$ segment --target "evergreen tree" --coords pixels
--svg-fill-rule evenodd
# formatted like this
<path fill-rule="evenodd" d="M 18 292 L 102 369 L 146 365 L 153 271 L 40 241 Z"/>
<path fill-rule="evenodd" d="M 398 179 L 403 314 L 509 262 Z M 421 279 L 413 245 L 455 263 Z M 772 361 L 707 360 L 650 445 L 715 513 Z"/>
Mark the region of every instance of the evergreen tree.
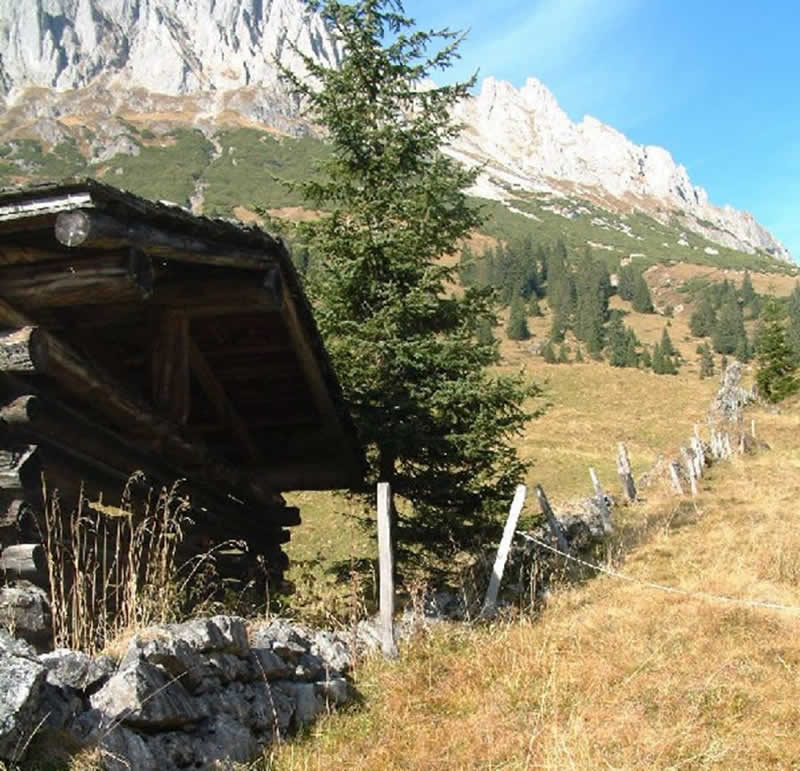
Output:
<path fill-rule="evenodd" d="M 787 338 L 785 315 L 779 304 L 772 298 L 764 309 L 761 323 L 762 329 L 759 337 L 758 366 L 756 381 L 760 394 L 770 402 L 776 403 L 798 390 L 800 386 L 796 374 L 797 366 L 793 352 Z"/>
<path fill-rule="evenodd" d="M 691 315 L 689 323 L 691 334 L 696 337 L 704 337 L 712 335 L 717 322 L 716 313 L 708 296 L 705 293 L 701 298 L 697 306 Z"/>
<path fill-rule="evenodd" d="M 617 292 L 621 299 L 628 301 L 632 301 L 634 295 L 635 285 L 635 272 L 631 264 L 619 268 L 617 279 Z"/>
<path fill-rule="evenodd" d="M 556 356 L 551 341 L 548 341 L 542 350 L 542 354 L 543 358 L 546 363 L 552 364 L 556 363 Z"/>
<path fill-rule="evenodd" d="M 478 270 L 476 258 L 469 244 L 465 244 L 462 249 L 459 258 L 459 262 L 458 271 L 461 284 L 465 287 L 471 287 L 477 285 Z"/>
<path fill-rule="evenodd" d="M 645 346 L 642 352 L 640 362 L 643 369 L 649 369 L 653 366 L 653 362 L 652 357 L 649 350 L 647 346 Z"/>
<path fill-rule="evenodd" d="M 736 297 L 729 295 L 720 311 L 717 323 L 712 334 L 712 342 L 714 350 L 718 353 L 731 354 L 735 352 L 740 344 L 741 339 L 746 336 L 741 308 Z"/>
<path fill-rule="evenodd" d="M 635 334 L 633 330 L 628 327 L 626 335 L 625 360 L 624 366 L 628 367 L 637 368 L 639 364 L 639 355 L 637 349 L 638 342 Z"/>
<path fill-rule="evenodd" d="M 569 363 L 569 347 L 566 343 L 562 343 L 559 349 L 558 360 L 557 358 L 558 363 Z"/>
<path fill-rule="evenodd" d="M 554 342 L 559 343 L 563 341 L 568 327 L 568 316 L 562 309 L 556 308 L 553 313 L 551 325 L 550 337 Z"/>
<path fill-rule="evenodd" d="M 538 298 L 536 294 L 532 294 L 529 301 L 528 306 L 528 312 L 530 316 L 537 317 L 541 317 L 543 314 L 541 310 Z"/>
<path fill-rule="evenodd" d="M 714 375 L 714 363 L 712 351 L 708 345 L 703 344 L 701 353 L 700 378 L 710 377 Z"/>
<path fill-rule="evenodd" d="M 641 313 L 653 313 L 654 309 L 650 292 L 647 284 L 642 274 L 637 272 L 634 279 L 634 286 L 632 300 L 632 307 L 634 311 Z"/>
<path fill-rule="evenodd" d="M 486 318 L 479 319 L 477 326 L 476 336 L 479 345 L 486 346 L 494 346 L 496 342 L 493 329 L 494 325 L 493 320 Z"/>
<path fill-rule="evenodd" d="M 609 324 L 608 337 L 608 359 L 610 366 L 621 367 L 627 366 L 626 362 L 627 352 L 627 334 L 623 323 L 620 317 L 616 314 L 614 314 Z"/>
<path fill-rule="evenodd" d="M 671 357 L 676 355 L 677 351 L 674 347 L 666 327 L 664 327 L 661 339 L 661 350 L 665 357 Z"/>
<path fill-rule="evenodd" d="M 742 306 L 750 306 L 757 296 L 753 286 L 749 270 L 745 269 L 745 271 L 740 292 L 741 302 Z"/>
<path fill-rule="evenodd" d="M 584 361 L 584 357 L 582 351 L 582 349 L 580 345 L 578 345 L 575 358 L 575 362 L 579 363 L 583 363 Z"/>
<path fill-rule="evenodd" d="M 574 328 L 576 337 L 586 343 L 590 352 L 602 350 L 603 328 L 606 320 L 610 290 L 610 279 L 605 264 L 593 259 L 588 249 L 579 263 L 576 284 L 577 297 Z"/>
<path fill-rule="evenodd" d="M 738 360 L 743 363 L 749 362 L 752 357 L 752 352 L 746 333 L 739 338 L 736 346 L 735 355 Z"/>
<path fill-rule="evenodd" d="M 653 348 L 652 361 L 652 369 L 655 374 L 665 374 L 665 357 L 660 344 L 656 343 Z"/>
<path fill-rule="evenodd" d="M 534 390 L 519 379 L 489 374 L 498 359 L 497 346 L 477 341 L 478 323 L 494 317 L 492 292 L 472 289 L 457 297 L 445 290 L 456 278 L 455 268 L 441 261 L 480 223 L 480 214 L 463 193 L 477 176 L 441 151 L 461 130 L 450 121 L 453 105 L 467 97 L 472 82 L 420 89 L 418 84 L 436 70 L 446 69 L 457 55 L 458 33 L 416 31 L 395 0 L 363 0 L 350 4 L 329 0 L 313 3 L 340 45 L 342 60 L 334 69 L 298 52 L 307 70 L 301 75 L 283 72 L 309 109 L 312 119 L 326 128 L 329 155 L 320 163 L 319 178 L 294 185 L 310 204 L 325 214 L 303 225 L 309 243 L 321 257 L 308 288 L 315 303 L 316 318 L 368 455 L 368 490 L 379 480 L 389 482 L 393 492 L 411 503 L 400 510 L 392 504 L 393 534 L 400 544 L 418 543 L 442 556 L 456 549 L 483 543 L 496 526 L 526 469 L 511 441 L 529 417 L 521 404 Z"/>
<path fill-rule="evenodd" d="M 523 301 L 521 296 L 517 295 L 513 299 L 511 303 L 508 322 L 506 328 L 507 337 L 512 340 L 525 340 L 530 338 L 530 332 L 527 323 Z"/>
<path fill-rule="evenodd" d="M 795 360 L 800 365 L 800 282 L 797 282 L 789 298 L 788 305 L 788 316 L 787 339 L 790 346 L 794 354 Z"/>

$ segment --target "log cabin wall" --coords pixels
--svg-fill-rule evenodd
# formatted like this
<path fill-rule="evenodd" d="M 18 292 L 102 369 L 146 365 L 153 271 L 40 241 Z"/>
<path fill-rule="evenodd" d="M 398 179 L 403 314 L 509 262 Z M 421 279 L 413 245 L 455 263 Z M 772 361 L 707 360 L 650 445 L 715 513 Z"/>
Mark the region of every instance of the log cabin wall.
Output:
<path fill-rule="evenodd" d="M 135 471 L 144 485 L 161 486 L 183 479 L 195 525 L 187 543 L 207 545 L 234 538 L 247 542 L 247 551 L 263 560 L 276 578 L 288 563 L 281 547 L 301 517 L 281 496 L 283 491 L 357 487 L 363 478 L 364 458 L 307 301 L 283 243 L 260 230 L 192 215 L 179 207 L 151 202 L 91 180 L 0 191 L 0 544 L 6 547 L 35 544 L 43 513 L 43 479 L 49 490 L 58 489 L 64 509 L 83 501 L 114 501 Z"/>

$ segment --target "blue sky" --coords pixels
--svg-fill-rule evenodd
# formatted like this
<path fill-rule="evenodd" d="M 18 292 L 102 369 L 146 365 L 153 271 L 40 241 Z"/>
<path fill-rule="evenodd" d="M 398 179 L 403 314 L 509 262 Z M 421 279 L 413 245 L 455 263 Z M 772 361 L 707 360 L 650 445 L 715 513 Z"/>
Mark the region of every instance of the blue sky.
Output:
<path fill-rule="evenodd" d="M 713 203 L 749 210 L 800 258 L 800 2 L 796 0 L 694 0 L 480 0 L 404 0 L 405 11 L 422 27 L 447 27 L 469 31 L 452 78 L 464 78 L 479 69 L 479 79 L 491 75 L 520 87 L 530 75 L 546 84 L 573 121 L 590 114 L 620 130 L 636 143 L 662 145 L 687 169 L 694 183 L 706 188 Z"/>

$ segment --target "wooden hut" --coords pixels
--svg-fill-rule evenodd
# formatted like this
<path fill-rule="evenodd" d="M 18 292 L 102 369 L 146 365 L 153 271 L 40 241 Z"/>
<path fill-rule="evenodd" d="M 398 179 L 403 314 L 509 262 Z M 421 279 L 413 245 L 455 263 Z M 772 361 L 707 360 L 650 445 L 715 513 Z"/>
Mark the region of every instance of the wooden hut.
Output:
<path fill-rule="evenodd" d="M 212 543 L 237 537 L 279 573 L 287 562 L 280 545 L 289 539 L 287 528 L 300 523 L 299 510 L 285 505 L 281 491 L 357 487 L 363 475 L 363 455 L 309 305 L 283 242 L 256 228 L 195 216 L 180 207 L 149 201 L 92 180 L 0 191 L 0 540 L 5 546 L 29 539 L 43 500 L 42 480 L 69 502 L 117 496 L 132 473 L 138 471 L 154 486 L 185 479 L 196 532 Z"/>

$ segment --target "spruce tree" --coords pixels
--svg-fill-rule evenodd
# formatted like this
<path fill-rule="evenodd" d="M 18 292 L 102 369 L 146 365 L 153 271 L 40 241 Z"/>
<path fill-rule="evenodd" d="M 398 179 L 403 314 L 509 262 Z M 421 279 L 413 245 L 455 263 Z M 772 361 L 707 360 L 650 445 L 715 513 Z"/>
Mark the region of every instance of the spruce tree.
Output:
<path fill-rule="evenodd" d="M 740 292 L 741 302 L 743 306 L 750 306 L 757 296 L 753 286 L 749 270 L 745 269 L 745 271 Z"/>
<path fill-rule="evenodd" d="M 656 343 L 653 348 L 652 361 L 652 369 L 655 374 L 665 374 L 665 357 L 660 344 Z"/>
<path fill-rule="evenodd" d="M 525 313 L 525 308 L 521 296 L 517 295 L 513 299 L 511 303 L 508 322 L 506 328 L 507 337 L 512 340 L 526 340 L 530 338 L 530 334 Z"/>
<path fill-rule="evenodd" d="M 627 301 L 631 301 L 633 299 L 635 287 L 635 271 L 631 265 L 621 266 L 618 272 L 617 279 L 617 291 L 620 298 Z"/>
<path fill-rule="evenodd" d="M 541 317 L 543 314 L 540 307 L 539 300 L 536 294 L 532 294 L 529 301 L 528 306 L 528 312 L 530 316 L 537 317 Z"/>
<path fill-rule="evenodd" d="M 653 366 L 653 362 L 651 354 L 648 347 L 644 346 L 641 356 L 640 362 L 643 369 L 649 369 Z"/>
<path fill-rule="evenodd" d="M 609 324 L 608 337 L 608 359 L 610 366 L 621 367 L 627 366 L 626 362 L 627 352 L 627 337 L 625 328 L 621 319 L 618 315 L 614 314 Z"/>
<path fill-rule="evenodd" d="M 606 319 L 611 288 L 609 275 L 604 263 L 594 260 L 588 248 L 579 264 L 575 285 L 577 294 L 574 329 L 577 338 L 586 343 L 590 352 L 601 351 L 603 339 L 603 329 Z"/>
<path fill-rule="evenodd" d="M 391 507 L 397 544 L 420 544 L 439 555 L 481 543 L 492 534 L 526 468 L 512 443 L 528 418 L 522 402 L 534 390 L 518 378 L 490 374 L 498 359 L 497 346 L 478 341 L 478 324 L 494 317 L 492 292 L 468 288 L 461 296 L 446 291 L 456 278 L 455 267 L 441 261 L 480 224 L 480 214 L 464 193 L 477 176 L 442 151 L 461 131 L 450 119 L 454 105 L 468 96 L 472 82 L 441 87 L 419 88 L 433 71 L 446 69 L 457 55 L 458 33 L 418 31 L 395 0 L 363 0 L 350 4 L 329 0 L 310 4 L 319 11 L 343 53 L 338 67 L 329 68 L 302 53 L 306 74 L 283 72 L 309 109 L 311 119 L 325 127 L 330 154 L 320 162 L 318 179 L 295 184 L 308 203 L 325 214 L 302 225 L 320 262 L 308 287 L 315 305 L 315 315 L 367 453 L 369 468 L 366 493 L 372 499 L 375 481 L 384 481 L 411 505 Z"/>
<path fill-rule="evenodd" d="M 701 354 L 700 372 L 699 373 L 700 378 L 710 377 L 714 375 L 714 363 L 712 351 L 708 345 L 703 344 Z"/>
<path fill-rule="evenodd" d="M 661 349 L 664 356 L 671 357 L 677 354 L 677 351 L 674 347 L 666 327 L 663 328 L 661 340 Z"/>
<path fill-rule="evenodd" d="M 561 344 L 559 349 L 558 360 L 557 358 L 558 363 L 569 363 L 569 346 L 565 342 Z"/>
<path fill-rule="evenodd" d="M 650 292 L 647 284 L 642 274 L 637 272 L 634 279 L 634 286 L 632 300 L 632 307 L 634 311 L 641 313 L 653 313 L 654 309 Z"/>
<path fill-rule="evenodd" d="M 639 364 L 639 355 L 637 351 L 637 346 L 638 342 L 635 334 L 632 329 L 628 328 L 626 335 L 625 360 L 624 366 L 628 367 L 637 368 Z"/>
<path fill-rule="evenodd" d="M 716 313 L 709 297 L 705 293 L 699 301 L 697 306 L 691 315 L 689 323 L 691 334 L 696 337 L 704 337 L 712 335 L 717 322 Z"/>
<path fill-rule="evenodd" d="M 556 355 L 553 348 L 552 342 L 548 341 L 542 350 L 542 355 L 545 362 L 551 364 L 556 363 Z"/>
<path fill-rule="evenodd" d="M 741 308 L 735 294 L 728 296 L 720 310 L 717 323 L 712 334 L 713 349 L 718 353 L 731 354 L 736 352 L 742 338 L 746 336 Z"/>
<path fill-rule="evenodd" d="M 582 346 L 578 345 L 575 357 L 575 362 L 578 363 L 582 363 L 584 362 L 584 358 L 582 350 Z"/>
<path fill-rule="evenodd" d="M 797 366 L 793 352 L 787 338 L 785 315 L 781 306 L 772 298 L 764 309 L 759 337 L 758 366 L 756 381 L 761 396 L 773 403 L 777 403 L 796 391 L 800 385 L 796 375 Z"/>
<path fill-rule="evenodd" d="M 787 339 L 790 346 L 794 354 L 795 360 L 800 365 L 800 282 L 797 282 L 789 298 L 788 305 L 788 316 Z"/>

